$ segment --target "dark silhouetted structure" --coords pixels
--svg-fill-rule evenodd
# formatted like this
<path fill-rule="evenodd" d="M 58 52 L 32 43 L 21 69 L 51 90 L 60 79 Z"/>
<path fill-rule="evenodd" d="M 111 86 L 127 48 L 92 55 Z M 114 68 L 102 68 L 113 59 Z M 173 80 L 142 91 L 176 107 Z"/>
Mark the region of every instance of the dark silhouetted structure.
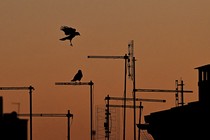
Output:
<path fill-rule="evenodd" d="M 157 112 L 154 112 L 149 115 L 145 116 L 145 121 L 147 125 L 147 131 L 152 135 L 155 140 L 190 140 L 195 139 L 199 140 L 210 139 L 209 127 L 210 125 L 210 64 L 195 68 L 198 70 L 198 76 L 199 100 L 194 102 L 192 102 L 182 106 L 176 107 L 170 109 Z M 136 125 L 140 128 L 141 128 L 141 125 Z"/>
<path fill-rule="evenodd" d="M 70 41 L 70 45 L 73 46 L 72 41 L 72 39 L 76 36 L 80 35 L 80 33 L 76 31 L 76 29 L 71 27 L 65 26 L 61 26 L 60 30 L 61 30 L 66 34 L 64 35 L 68 35 L 66 37 L 59 39 L 62 41 L 69 40 Z"/>
<path fill-rule="evenodd" d="M 77 81 L 80 81 L 82 79 L 83 75 L 81 70 L 78 70 L 78 71 L 75 75 L 71 81 L 75 81 L 73 82 Z"/>
<path fill-rule="evenodd" d="M 3 114 L 3 100 L 1 96 L 0 98 L 0 107 L 2 112 L 0 114 L 0 139 L 3 140 L 27 140 L 27 121 L 29 120 L 23 119 L 19 119 L 16 112 L 8 113 Z"/>

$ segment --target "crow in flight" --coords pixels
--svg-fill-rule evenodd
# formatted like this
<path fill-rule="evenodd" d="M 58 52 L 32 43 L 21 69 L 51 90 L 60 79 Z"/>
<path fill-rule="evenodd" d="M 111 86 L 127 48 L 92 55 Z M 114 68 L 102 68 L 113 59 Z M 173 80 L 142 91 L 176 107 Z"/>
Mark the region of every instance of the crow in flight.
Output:
<path fill-rule="evenodd" d="M 71 27 L 65 26 L 61 26 L 60 30 L 61 30 L 66 34 L 64 35 L 68 35 L 65 37 L 60 39 L 61 41 L 70 40 L 70 46 L 73 46 L 72 41 L 72 39 L 76 36 L 80 35 L 80 33 L 76 31 L 76 29 Z"/>
<path fill-rule="evenodd" d="M 82 80 L 83 75 L 81 70 L 78 70 L 78 71 L 71 81 L 75 81 L 73 82 L 79 81 L 80 83 L 81 78 Z"/>

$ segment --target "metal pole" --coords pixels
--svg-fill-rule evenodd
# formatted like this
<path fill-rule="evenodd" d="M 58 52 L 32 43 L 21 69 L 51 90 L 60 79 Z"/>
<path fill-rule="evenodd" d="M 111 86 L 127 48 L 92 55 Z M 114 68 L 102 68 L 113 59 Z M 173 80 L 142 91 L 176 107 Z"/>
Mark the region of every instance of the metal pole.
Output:
<path fill-rule="evenodd" d="M 134 140 L 136 140 L 136 95 L 135 82 L 135 58 L 134 56 L 132 62 L 133 60 L 133 99 L 134 113 Z"/>
<path fill-rule="evenodd" d="M 126 84 L 127 70 L 127 61 L 128 57 L 129 56 L 125 55 L 125 69 L 124 82 L 124 121 L 123 125 L 124 123 L 123 132 L 123 140 L 125 140 L 126 128 Z"/>
<path fill-rule="evenodd" d="M 108 105 L 107 108 L 107 114 L 108 112 L 107 117 L 107 123 L 108 127 L 107 125 L 108 129 L 108 134 L 107 132 L 108 137 L 107 135 L 107 140 L 109 140 L 110 136 L 110 132 L 109 125 L 110 127 L 109 122 L 110 124 L 109 119 L 110 112 L 109 105 L 109 100 L 108 98 L 107 105 Z M 109 95 L 108 96 L 109 98 Z"/>
<path fill-rule="evenodd" d="M 183 107 L 184 104 L 184 100 L 183 89 L 184 83 L 183 85 L 183 80 L 181 80 L 181 104 Z"/>
<path fill-rule="evenodd" d="M 141 121 L 142 111 L 143 105 L 142 107 L 142 102 L 140 102 L 139 116 L 139 125 L 141 125 Z M 139 127 L 138 132 L 138 140 L 140 140 L 141 135 L 140 132 L 141 132 Z"/>
<path fill-rule="evenodd" d="M 92 99 L 93 101 L 92 89 L 93 83 L 94 82 L 90 81 L 90 129 L 91 133 L 90 131 L 91 135 L 91 140 L 93 139 L 93 103 Z"/>
<path fill-rule="evenodd" d="M 179 94 L 177 93 L 179 93 L 178 90 L 178 80 L 175 80 L 176 89 L 174 90 L 178 91 L 175 93 L 175 106 L 179 106 Z"/>
<path fill-rule="evenodd" d="M 68 140 L 70 140 L 70 116 L 71 118 L 70 110 L 68 110 L 67 118 L 68 120 L 67 119 L 68 123 L 67 121 L 68 125 L 67 128 Z"/>
<path fill-rule="evenodd" d="M 29 88 L 30 104 L 30 140 L 32 140 L 32 92 L 33 88 L 31 85 Z"/>

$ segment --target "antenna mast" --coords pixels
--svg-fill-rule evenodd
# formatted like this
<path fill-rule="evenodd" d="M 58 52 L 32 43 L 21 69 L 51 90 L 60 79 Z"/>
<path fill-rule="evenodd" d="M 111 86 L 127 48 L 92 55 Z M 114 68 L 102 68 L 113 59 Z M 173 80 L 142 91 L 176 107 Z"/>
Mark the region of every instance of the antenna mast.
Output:
<path fill-rule="evenodd" d="M 129 79 L 130 77 L 132 81 L 134 78 L 134 72 L 133 74 L 134 70 L 133 58 L 134 56 L 134 42 L 132 39 L 128 45 L 128 73 Z"/>

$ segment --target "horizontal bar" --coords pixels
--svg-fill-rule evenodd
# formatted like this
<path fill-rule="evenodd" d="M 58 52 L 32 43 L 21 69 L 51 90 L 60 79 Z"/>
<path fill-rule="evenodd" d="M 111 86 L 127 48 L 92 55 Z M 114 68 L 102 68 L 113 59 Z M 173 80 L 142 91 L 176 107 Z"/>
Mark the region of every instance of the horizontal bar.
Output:
<path fill-rule="evenodd" d="M 154 102 L 166 102 L 166 100 L 154 99 L 146 99 L 136 98 L 135 101 L 141 101 Z M 121 97 L 105 97 L 105 100 L 124 100 L 125 98 Z M 127 99 L 125 100 L 131 101 L 134 99 L 132 98 L 126 98 Z"/>
<path fill-rule="evenodd" d="M 32 114 L 32 116 L 37 117 L 73 117 L 73 114 Z M 30 114 L 16 114 L 19 116 L 30 116 Z"/>
<path fill-rule="evenodd" d="M 33 89 L 33 90 L 35 89 L 31 86 L 27 87 L 0 87 L 0 90 L 28 90 Z"/>
<path fill-rule="evenodd" d="M 129 57 L 127 56 L 88 56 L 88 58 L 96 58 L 109 59 L 127 59 Z"/>
<path fill-rule="evenodd" d="M 89 82 L 56 82 L 55 85 L 93 85 L 93 82 L 91 81 Z"/>
<path fill-rule="evenodd" d="M 132 105 L 125 105 L 127 106 L 123 105 L 106 105 L 106 107 L 118 107 L 125 108 L 123 107 L 130 108 L 134 108 L 134 106 Z M 142 106 L 136 106 L 136 108 L 140 108 Z"/>
<path fill-rule="evenodd" d="M 180 90 L 171 90 L 157 89 L 135 89 L 136 92 L 182 92 L 191 93 L 194 91 L 186 90 L 182 90 L 184 91 Z"/>

